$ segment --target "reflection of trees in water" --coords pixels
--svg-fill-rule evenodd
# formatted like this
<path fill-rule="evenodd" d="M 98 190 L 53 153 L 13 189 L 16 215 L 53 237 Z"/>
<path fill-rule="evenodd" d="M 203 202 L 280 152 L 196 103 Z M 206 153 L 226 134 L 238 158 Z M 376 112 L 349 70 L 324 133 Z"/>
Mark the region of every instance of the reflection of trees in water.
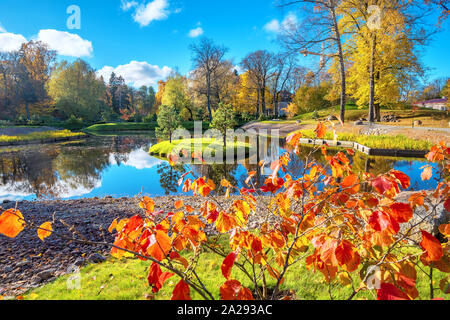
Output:
<path fill-rule="evenodd" d="M 20 192 L 26 194 L 34 193 L 40 196 L 47 194 L 51 194 L 52 190 L 51 186 L 55 184 L 58 178 L 52 167 L 52 163 L 58 155 L 58 153 L 50 149 L 49 152 L 42 152 L 38 150 L 34 150 L 33 152 L 7 154 L 3 154 L 0 158 L 0 173 L 2 185 L 9 185 L 13 188 L 19 189 Z"/>
<path fill-rule="evenodd" d="M 176 193 L 178 189 L 178 182 L 181 177 L 186 171 L 183 165 L 170 166 L 168 162 L 164 162 L 159 164 L 157 168 L 157 172 L 160 177 L 160 185 L 164 190 L 166 195 L 169 195 L 171 193 Z"/>
<path fill-rule="evenodd" d="M 80 189 L 93 190 L 100 179 L 101 172 L 111 165 L 110 155 L 112 155 L 118 165 L 128 160 L 130 152 L 148 145 L 148 138 L 134 137 L 107 137 L 105 138 L 94 138 L 86 140 L 86 142 L 73 145 L 44 145 L 37 147 L 25 148 L 17 152 L 6 152 L 1 154 L 0 161 L 0 179 L 2 185 L 8 186 L 8 193 L 34 194 L 39 198 L 47 197 L 52 198 L 57 198 L 61 195 L 67 195 L 72 190 Z"/>
<path fill-rule="evenodd" d="M 190 170 L 198 177 L 206 177 L 212 180 L 216 186 L 215 194 L 220 195 L 225 195 L 226 189 L 221 186 L 221 181 L 224 179 L 228 180 L 231 184 L 237 186 L 238 182 L 236 175 L 238 164 L 227 164 L 225 163 L 221 164 L 215 164 L 206 165 L 194 164 L 189 165 Z"/>

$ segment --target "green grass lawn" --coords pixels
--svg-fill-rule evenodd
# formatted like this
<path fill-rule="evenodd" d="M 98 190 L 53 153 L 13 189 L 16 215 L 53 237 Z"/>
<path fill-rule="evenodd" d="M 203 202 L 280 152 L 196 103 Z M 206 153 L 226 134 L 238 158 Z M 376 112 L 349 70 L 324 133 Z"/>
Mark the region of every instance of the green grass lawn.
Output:
<path fill-rule="evenodd" d="M 82 133 L 72 132 L 68 130 L 58 130 L 60 131 L 55 131 L 33 132 L 28 134 L 12 136 L 0 135 L 0 143 L 10 143 L 30 141 L 35 141 L 51 139 L 65 138 L 85 135 Z"/>
<path fill-rule="evenodd" d="M 430 150 L 433 144 L 427 141 L 423 140 L 417 140 L 409 138 L 403 135 L 388 135 L 370 136 L 360 135 L 349 133 L 340 132 L 338 135 L 338 140 L 343 141 L 352 141 L 363 145 L 370 148 L 379 149 L 391 149 L 414 150 Z M 305 138 L 313 138 L 316 136 L 313 130 L 300 130 Z M 327 132 L 324 138 L 326 140 L 332 140 L 335 138 L 331 132 Z"/>
<path fill-rule="evenodd" d="M 81 269 L 81 288 L 77 290 L 69 290 L 67 284 L 70 275 L 63 276 L 48 284 L 30 291 L 24 295 L 24 299 L 39 300 L 144 300 L 150 296 L 156 300 L 169 300 L 172 292 L 179 279 L 175 276 L 169 279 L 162 290 L 154 296 L 147 282 L 148 269 L 151 263 L 135 259 L 124 259 L 118 260 L 112 258 L 101 264 L 91 264 Z M 297 300 L 326 300 L 331 299 L 328 292 L 329 286 L 321 273 L 307 270 L 303 264 L 299 263 L 290 268 L 280 290 L 294 290 Z M 196 270 L 199 276 L 216 299 L 220 298 L 219 288 L 225 281 L 220 269 L 223 259 L 209 252 L 205 252 L 201 256 Z M 333 299 L 347 299 L 352 291 L 351 286 L 344 286 L 334 281 L 331 286 Z M 429 279 L 418 269 L 417 287 L 423 299 L 429 298 Z M 446 275 L 434 269 L 435 297 L 441 297 L 448 299 L 439 289 L 439 282 Z M 253 289 L 253 284 L 234 267 L 232 273 L 232 278 L 240 281 L 248 288 Z M 376 299 L 376 291 L 359 292 L 355 299 Z M 356 286 L 360 281 L 359 274 L 355 271 L 352 275 Z M 191 297 L 195 300 L 201 300 L 201 296 L 191 289 Z M 275 279 L 267 277 L 268 287 L 275 286 Z"/>
<path fill-rule="evenodd" d="M 86 131 L 101 132 L 125 131 L 144 130 L 154 130 L 157 126 L 156 122 L 151 122 L 153 123 L 116 123 L 100 124 L 96 124 L 89 127 L 85 129 Z"/>
<path fill-rule="evenodd" d="M 225 156 L 228 150 L 234 148 L 235 154 L 238 154 L 238 151 L 244 149 L 245 153 L 248 154 L 250 147 L 249 143 L 239 142 L 229 143 L 225 148 L 222 141 L 217 140 L 213 138 L 203 139 L 198 139 L 190 138 L 192 139 L 173 140 L 172 142 L 168 141 L 164 141 L 157 144 L 151 147 L 149 151 L 150 154 L 165 158 L 170 155 L 176 146 L 181 153 L 182 148 L 186 150 L 192 154 L 195 150 L 196 143 L 200 143 L 202 152 L 203 153 L 207 152 L 213 156 L 214 156 L 216 150 L 223 148 L 223 153 Z"/>

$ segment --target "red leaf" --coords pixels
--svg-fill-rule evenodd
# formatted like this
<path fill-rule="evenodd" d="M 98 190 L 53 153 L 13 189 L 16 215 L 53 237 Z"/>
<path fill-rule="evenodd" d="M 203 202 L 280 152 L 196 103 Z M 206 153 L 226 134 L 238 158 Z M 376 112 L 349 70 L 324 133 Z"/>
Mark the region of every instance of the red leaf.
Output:
<path fill-rule="evenodd" d="M 395 286 L 389 283 L 384 283 L 382 284 L 381 284 L 380 288 L 377 292 L 377 300 L 411 300 L 408 296 Z"/>
<path fill-rule="evenodd" d="M 159 265 L 155 263 L 153 263 L 150 268 L 149 271 L 148 277 L 147 277 L 149 285 L 153 287 L 152 288 L 153 293 L 157 293 L 162 287 L 167 280 L 175 274 L 167 272 L 162 272 Z"/>
<path fill-rule="evenodd" d="M 410 177 L 404 173 L 400 171 L 396 170 L 393 170 L 390 172 L 392 176 L 393 176 L 399 181 L 403 189 L 408 189 L 410 186 Z"/>
<path fill-rule="evenodd" d="M 229 279 L 231 274 L 232 268 L 237 257 L 237 254 L 234 252 L 232 252 L 225 258 L 222 264 L 221 269 L 223 275 L 227 280 Z"/>
<path fill-rule="evenodd" d="M 374 230 L 380 232 L 385 230 L 389 228 L 391 232 L 397 233 L 401 229 L 400 228 L 397 222 L 388 215 L 386 213 L 382 212 L 376 211 L 369 218 L 369 224 L 372 228 Z"/>
<path fill-rule="evenodd" d="M 175 287 L 172 294 L 171 300 L 192 300 L 190 294 L 190 289 L 188 284 L 183 281 L 185 280 L 180 280 L 180 281 Z"/>
<path fill-rule="evenodd" d="M 394 219 L 399 223 L 405 223 L 409 221 L 413 216 L 413 211 L 409 203 L 395 203 L 391 205 L 390 204 L 391 213 L 391 217 Z"/>
<path fill-rule="evenodd" d="M 240 282 L 236 280 L 227 280 L 220 288 L 220 292 L 222 300 L 254 300 L 252 294 L 250 290 L 242 286 Z"/>
<path fill-rule="evenodd" d="M 450 198 L 448 198 L 444 203 L 444 207 L 446 210 L 446 211 L 450 212 Z"/>
<path fill-rule="evenodd" d="M 371 182 L 372 186 L 381 194 L 383 194 L 387 191 L 391 190 L 394 186 L 394 183 L 383 176 L 379 176 Z"/>
<path fill-rule="evenodd" d="M 443 249 L 441 243 L 433 236 L 429 233 L 425 231 L 421 230 L 422 236 L 422 240 L 420 244 L 421 248 L 425 251 L 426 251 L 423 256 L 427 261 L 438 261 L 442 258 L 443 254 Z"/>

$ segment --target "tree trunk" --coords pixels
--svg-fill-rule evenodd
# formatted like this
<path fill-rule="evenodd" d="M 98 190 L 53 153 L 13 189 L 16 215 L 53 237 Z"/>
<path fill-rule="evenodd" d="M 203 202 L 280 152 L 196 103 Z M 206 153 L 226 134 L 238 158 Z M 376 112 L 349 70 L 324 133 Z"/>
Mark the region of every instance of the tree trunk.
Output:
<path fill-rule="evenodd" d="M 379 103 L 375 103 L 374 106 L 375 113 L 375 117 L 377 122 L 381 122 L 381 110 L 380 105 Z"/>
<path fill-rule="evenodd" d="M 25 102 L 25 107 L 27 120 L 30 120 L 29 103 L 27 102 Z"/>
<path fill-rule="evenodd" d="M 261 110 L 264 115 L 266 115 L 266 111 L 265 98 L 265 87 L 264 85 L 261 89 L 261 109 L 263 110 Z"/>
<path fill-rule="evenodd" d="M 211 103 L 211 85 L 210 76 L 211 75 L 207 74 L 207 104 L 209 116 L 210 122 L 212 122 L 212 118 Z"/>
<path fill-rule="evenodd" d="M 260 99 L 260 92 L 258 88 L 257 90 L 257 100 L 256 107 L 257 117 L 259 117 L 260 113 L 259 103 Z"/>
<path fill-rule="evenodd" d="M 376 40 L 376 36 L 373 36 L 371 47 L 371 51 L 370 70 L 370 86 L 369 107 L 369 122 L 372 123 L 375 121 L 375 58 Z"/>
<path fill-rule="evenodd" d="M 339 59 L 340 67 L 341 89 L 340 96 L 340 117 L 342 122 L 345 122 L 345 117 L 346 95 L 346 83 L 345 64 L 342 47 L 341 38 L 337 21 L 335 10 L 333 8 L 332 12 L 333 18 L 333 23 L 336 39 L 338 50 Z"/>

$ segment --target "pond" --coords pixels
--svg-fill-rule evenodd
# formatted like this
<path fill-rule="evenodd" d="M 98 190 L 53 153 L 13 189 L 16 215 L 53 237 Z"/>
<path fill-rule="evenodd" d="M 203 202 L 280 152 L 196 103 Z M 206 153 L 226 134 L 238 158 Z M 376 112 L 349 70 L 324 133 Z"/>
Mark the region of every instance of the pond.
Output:
<path fill-rule="evenodd" d="M 65 199 L 87 198 L 111 196 L 116 197 L 132 197 L 142 193 L 151 196 L 182 194 L 182 191 L 177 182 L 184 172 L 192 171 L 198 176 L 206 176 L 214 181 L 218 186 L 223 177 L 239 187 L 244 186 L 249 171 L 258 171 L 257 180 L 262 183 L 265 177 L 271 174 L 269 163 L 287 151 L 282 144 L 275 150 L 265 150 L 265 156 L 261 160 L 267 160 L 268 166 L 261 172 L 256 164 L 251 165 L 243 161 L 232 164 L 202 165 L 179 165 L 172 167 L 165 161 L 148 155 L 148 149 L 158 141 L 153 134 L 132 135 L 94 137 L 69 143 L 34 145 L 10 148 L 0 148 L 0 201 L 7 200 L 16 201 L 20 200 Z M 361 154 L 356 154 L 352 164 L 356 172 L 367 170 L 375 174 L 382 173 L 394 168 L 410 175 L 412 182 L 411 190 L 434 189 L 437 181 L 423 182 L 420 177 L 421 167 L 426 163 L 420 159 L 398 159 L 378 157 L 370 158 Z M 302 162 L 298 158 L 290 164 L 290 172 L 300 172 Z"/>

